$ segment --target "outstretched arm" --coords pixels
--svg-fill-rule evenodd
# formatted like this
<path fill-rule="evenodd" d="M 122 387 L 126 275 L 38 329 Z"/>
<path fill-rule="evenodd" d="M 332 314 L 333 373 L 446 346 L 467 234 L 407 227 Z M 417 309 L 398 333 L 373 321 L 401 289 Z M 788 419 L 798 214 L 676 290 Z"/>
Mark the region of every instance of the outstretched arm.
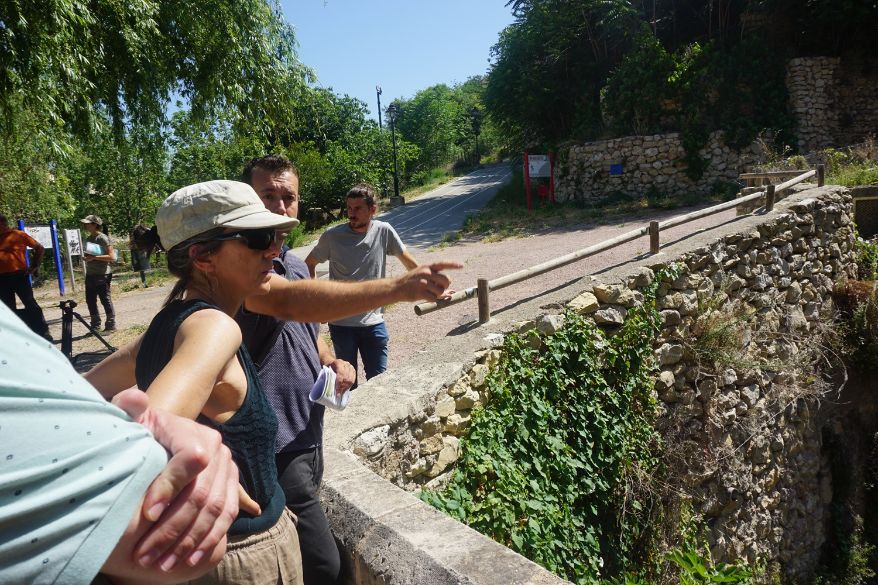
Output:
<path fill-rule="evenodd" d="M 321 280 L 307 280 L 289 281 L 278 275 L 271 276 L 271 290 L 268 294 L 248 297 L 245 304 L 248 311 L 274 316 L 279 319 L 306 322 L 325 322 L 359 314 L 394 302 L 411 302 L 421 300 L 437 300 L 449 286 L 451 280 L 441 271 L 463 267 L 459 262 L 438 262 L 434 264 L 419 266 L 399 277 L 360 282 L 345 282 Z"/>

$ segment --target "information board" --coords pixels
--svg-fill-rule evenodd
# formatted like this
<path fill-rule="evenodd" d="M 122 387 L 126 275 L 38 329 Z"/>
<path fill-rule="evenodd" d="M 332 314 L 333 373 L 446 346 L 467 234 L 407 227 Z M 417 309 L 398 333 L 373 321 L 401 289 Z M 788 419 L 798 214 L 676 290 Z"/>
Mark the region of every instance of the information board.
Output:
<path fill-rule="evenodd" d="M 79 230 L 73 229 L 65 229 L 64 232 L 69 256 L 81 256 L 82 252 L 80 234 Z"/>
<path fill-rule="evenodd" d="M 528 154 L 528 173 L 530 178 L 538 178 L 545 177 L 547 178 L 551 176 L 551 167 L 549 157 L 548 155 L 534 155 Z"/>
<path fill-rule="evenodd" d="M 52 239 L 52 234 L 50 226 L 26 226 L 24 231 L 41 244 L 44 248 L 51 249 L 53 248 Z"/>

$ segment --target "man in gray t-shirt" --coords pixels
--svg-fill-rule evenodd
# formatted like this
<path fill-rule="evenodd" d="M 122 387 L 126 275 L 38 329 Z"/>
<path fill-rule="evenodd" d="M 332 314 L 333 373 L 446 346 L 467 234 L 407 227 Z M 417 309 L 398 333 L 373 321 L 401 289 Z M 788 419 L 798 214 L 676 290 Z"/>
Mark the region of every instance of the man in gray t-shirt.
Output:
<path fill-rule="evenodd" d="M 348 223 L 335 226 L 322 234 L 317 244 L 305 260 L 311 277 L 315 276 L 316 265 L 328 260 L 331 280 L 355 281 L 371 280 L 385 277 L 387 255 L 396 256 L 409 271 L 417 266 L 417 261 L 407 251 L 395 230 L 388 223 L 372 219 L 377 211 L 375 190 L 370 186 L 365 184 L 357 184 L 346 194 Z M 387 369 L 388 336 L 383 317 L 383 309 L 379 308 L 359 315 L 331 322 L 329 328 L 336 356 L 357 367 L 358 353 L 362 358 L 367 380 Z"/>

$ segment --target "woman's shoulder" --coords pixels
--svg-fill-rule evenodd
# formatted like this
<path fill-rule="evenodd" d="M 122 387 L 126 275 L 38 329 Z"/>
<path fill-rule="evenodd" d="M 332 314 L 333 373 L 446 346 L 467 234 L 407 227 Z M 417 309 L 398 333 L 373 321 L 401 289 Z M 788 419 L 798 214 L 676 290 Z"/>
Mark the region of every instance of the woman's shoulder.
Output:
<path fill-rule="evenodd" d="M 209 336 L 204 337 L 204 341 L 212 346 L 226 342 L 236 347 L 241 344 L 241 334 L 240 327 L 234 319 L 215 306 L 202 302 L 193 302 L 188 308 L 187 314 L 183 318 L 178 331 L 184 335 Z"/>

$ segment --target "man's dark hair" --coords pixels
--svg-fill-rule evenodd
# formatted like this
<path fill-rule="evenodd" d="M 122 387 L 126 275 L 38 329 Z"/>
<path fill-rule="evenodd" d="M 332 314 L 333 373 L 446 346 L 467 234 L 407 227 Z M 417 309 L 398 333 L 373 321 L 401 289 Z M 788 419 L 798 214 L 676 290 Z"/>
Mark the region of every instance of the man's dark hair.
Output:
<path fill-rule="evenodd" d="M 5 223 L 8 225 L 8 220 L 6 216 L 7 215 L 0 214 L 0 222 Z"/>
<path fill-rule="evenodd" d="M 245 167 L 242 174 L 242 181 L 252 186 L 252 177 L 255 170 L 259 169 L 270 172 L 272 174 L 277 174 L 288 171 L 293 173 L 298 178 L 299 172 L 296 166 L 288 159 L 282 155 L 272 154 L 252 159 L 248 162 Z"/>
<path fill-rule="evenodd" d="M 361 198 L 365 200 L 366 204 L 370 207 L 376 206 L 377 194 L 376 188 L 366 183 L 359 183 L 350 189 L 347 193 L 345 199 L 354 198 Z"/>

